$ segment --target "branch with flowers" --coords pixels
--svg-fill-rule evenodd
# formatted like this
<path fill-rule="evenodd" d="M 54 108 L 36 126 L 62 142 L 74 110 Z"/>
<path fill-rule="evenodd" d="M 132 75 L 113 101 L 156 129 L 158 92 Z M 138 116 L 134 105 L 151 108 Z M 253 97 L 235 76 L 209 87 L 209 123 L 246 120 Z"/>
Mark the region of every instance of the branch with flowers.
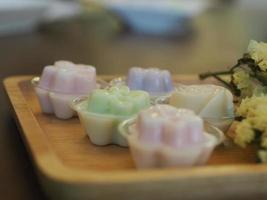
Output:
<path fill-rule="evenodd" d="M 213 77 L 222 83 L 231 90 L 233 94 L 239 97 L 240 103 L 236 110 L 236 115 L 238 119 L 240 119 L 235 131 L 234 142 L 238 145 L 244 148 L 249 144 L 253 142 L 257 142 L 259 146 L 258 156 L 262 162 L 267 162 L 267 43 L 259 42 L 251 40 L 248 47 L 247 51 L 242 58 L 238 60 L 237 64 L 226 71 L 204 73 L 199 75 L 199 79 L 205 79 L 209 77 Z M 221 76 L 224 75 L 230 75 L 230 81 L 225 81 Z"/>

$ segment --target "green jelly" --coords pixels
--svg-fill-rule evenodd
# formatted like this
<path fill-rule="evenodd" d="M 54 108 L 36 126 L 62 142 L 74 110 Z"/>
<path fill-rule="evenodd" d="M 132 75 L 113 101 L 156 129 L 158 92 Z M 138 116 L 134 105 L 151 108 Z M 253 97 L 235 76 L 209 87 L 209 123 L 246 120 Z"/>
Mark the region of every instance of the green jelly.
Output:
<path fill-rule="evenodd" d="M 150 106 L 150 100 L 148 92 L 135 90 L 136 91 L 130 91 L 128 87 L 124 86 L 121 87 L 112 87 L 108 89 L 98 89 L 93 91 L 90 96 L 88 100 L 87 110 L 91 112 L 103 114 L 109 114 L 119 116 L 130 116 L 136 114 L 141 110 L 146 108 Z"/>

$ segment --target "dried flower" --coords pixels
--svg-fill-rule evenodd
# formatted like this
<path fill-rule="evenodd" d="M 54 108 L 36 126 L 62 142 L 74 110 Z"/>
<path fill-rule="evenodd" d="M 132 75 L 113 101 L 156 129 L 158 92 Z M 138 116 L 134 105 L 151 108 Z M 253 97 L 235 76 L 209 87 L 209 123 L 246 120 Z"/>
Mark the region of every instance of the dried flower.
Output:
<path fill-rule="evenodd" d="M 258 151 L 258 156 L 262 162 L 267 162 L 267 43 L 259 42 L 251 40 L 248 46 L 247 53 L 244 54 L 242 58 L 238 60 L 237 64 L 232 67 L 227 71 L 199 74 L 200 79 L 204 79 L 211 76 L 215 78 L 227 86 L 235 95 L 239 97 L 240 105 L 236 111 L 237 118 L 241 119 L 236 128 L 235 133 L 234 142 L 240 146 L 243 147 L 252 142 L 257 142 L 260 148 L 264 148 Z M 230 75 L 231 79 L 230 82 L 225 81 L 220 75 Z"/>
<path fill-rule="evenodd" d="M 261 70 L 266 71 L 267 69 L 267 43 L 260 42 L 254 41 L 256 40 L 251 40 L 248 47 L 248 53 L 253 60 L 257 63 Z"/>
<path fill-rule="evenodd" d="M 243 120 L 241 123 L 240 121 L 236 128 L 234 142 L 240 146 L 244 148 L 247 144 L 252 142 L 253 141 L 255 137 L 255 133 L 251 125 L 248 120 Z"/>

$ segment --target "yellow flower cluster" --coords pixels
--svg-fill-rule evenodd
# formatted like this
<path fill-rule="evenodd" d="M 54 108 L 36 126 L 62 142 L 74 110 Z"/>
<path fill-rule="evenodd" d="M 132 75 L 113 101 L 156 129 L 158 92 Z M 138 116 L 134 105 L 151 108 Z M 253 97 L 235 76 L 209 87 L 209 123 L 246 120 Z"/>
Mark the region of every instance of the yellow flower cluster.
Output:
<path fill-rule="evenodd" d="M 247 70 L 240 68 L 233 73 L 233 82 L 241 92 L 241 98 L 248 97 L 250 97 L 254 95 L 256 96 L 260 96 L 265 93 L 266 93 L 267 88 L 258 82 L 259 81 L 252 77 L 251 77 L 248 71 L 249 70 Z"/>
<path fill-rule="evenodd" d="M 267 71 L 267 43 L 262 42 L 258 42 L 254 40 L 251 40 L 248 47 L 248 50 L 247 50 L 251 57 L 251 58 L 255 60 L 255 61 L 263 71 Z"/>
<path fill-rule="evenodd" d="M 238 89 L 242 89 L 247 88 L 250 86 L 250 77 L 249 73 L 248 73 L 245 71 L 241 69 L 238 69 L 238 71 L 237 69 L 233 75 L 233 80 L 236 85 L 237 85 Z"/>
<path fill-rule="evenodd" d="M 234 83 L 241 92 L 241 97 L 243 97 L 252 96 L 253 94 L 254 89 L 253 85 L 251 81 L 251 78 L 248 72 L 240 68 L 235 71 L 233 75 L 233 81 Z"/>
<path fill-rule="evenodd" d="M 242 116 L 242 117 L 246 118 L 259 115 L 265 114 L 265 112 L 267 113 L 267 96 L 254 96 L 250 98 L 247 98 L 249 97 L 243 99 L 241 102 L 240 106 L 238 107 L 236 112 L 238 116 Z M 265 108 L 266 110 L 264 110 L 264 106 Z M 266 116 L 267 119 L 267 114 Z"/>
<path fill-rule="evenodd" d="M 266 163 L 267 161 L 267 152 L 265 150 L 262 150 L 258 151 L 258 156 L 263 163 Z"/>
<path fill-rule="evenodd" d="M 238 124 L 236 128 L 236 132 L 234 140 L 235 143 L 242 147 L 246 147 L 247 144 L 252 142 L 254 140 L 255 136 L 254 130 L 253 130 L 251 125 L 248 120 L 244 120 Z"/>
<path fill-rule="evenodd" d="M 264 132 L 261 137 L 261 147 L 262 147 L 266 150 L 259 150 L 258 152 L 258 156 L 263 163 L 267 163 L 267 150 L 266 152 L 267 146 L 267 132 Z"/>
<path fill-rule="evenodd" d="M 237 115 L 244 117 L 245 119 L 238 124 L 236 130 L 236 134 L 234 139 L 235 143 L 242 147 L 245 147 L 246 145 L 254 140 L 256 135 L 255 132 L 257 130 L 261 132 L 261 145 L 262 147 L 267 149 L 267 96 L 254 96 L 252 97 L 243 99 L 240 105 L 237 109 Z M 266 156 L 266 160 L 267 162 L 267 158 Z"/>

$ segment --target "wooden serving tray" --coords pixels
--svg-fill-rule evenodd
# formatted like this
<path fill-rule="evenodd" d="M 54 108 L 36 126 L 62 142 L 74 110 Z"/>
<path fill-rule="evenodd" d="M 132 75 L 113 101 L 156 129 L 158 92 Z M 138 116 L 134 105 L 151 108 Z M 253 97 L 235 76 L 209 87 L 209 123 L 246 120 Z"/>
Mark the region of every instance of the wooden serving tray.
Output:
<path fill-rule="evenodd" d="M 140 200 L 145 200 L 178 199 L 179 197 L 183 199 L 218 199 L 262 193 L 267 193 L 267 166 L 262 164 L 256 164 L 255 148 L 251 147 L 245 149 L 241 149 L 233 145 L 229 147 L 222 146 L 218 147 L 212 155 L 207 165 L 201 167 L 162 169 L 140 170 L 136 170 L 128 149 L 112 145 L 101 147 L 93 145 L 83 130 L 77 118 L 66 120 L 60 120 L 51 115 L 42 114 L 37 99 L 30 81 L 33 76 L 18 76 L 7 78 L 4 82 L 5 87 L 14 111 L 14 115 L 21 130 L 21 135 L 26 145 L 34 163 L 41 182 L 48 196 L 57 199 L 123 200 L 124 199 L 131 200 L 135 199 Z M 172 77 L 177 81 L 184 83 L 200 83 L 196 76 L 190 75 L 176 76 Z M 114 77 L 111 76 L 101 76 L 107 81 Z M 205 82 L 214 82 L 214 80 L 209 80 Z"/>

